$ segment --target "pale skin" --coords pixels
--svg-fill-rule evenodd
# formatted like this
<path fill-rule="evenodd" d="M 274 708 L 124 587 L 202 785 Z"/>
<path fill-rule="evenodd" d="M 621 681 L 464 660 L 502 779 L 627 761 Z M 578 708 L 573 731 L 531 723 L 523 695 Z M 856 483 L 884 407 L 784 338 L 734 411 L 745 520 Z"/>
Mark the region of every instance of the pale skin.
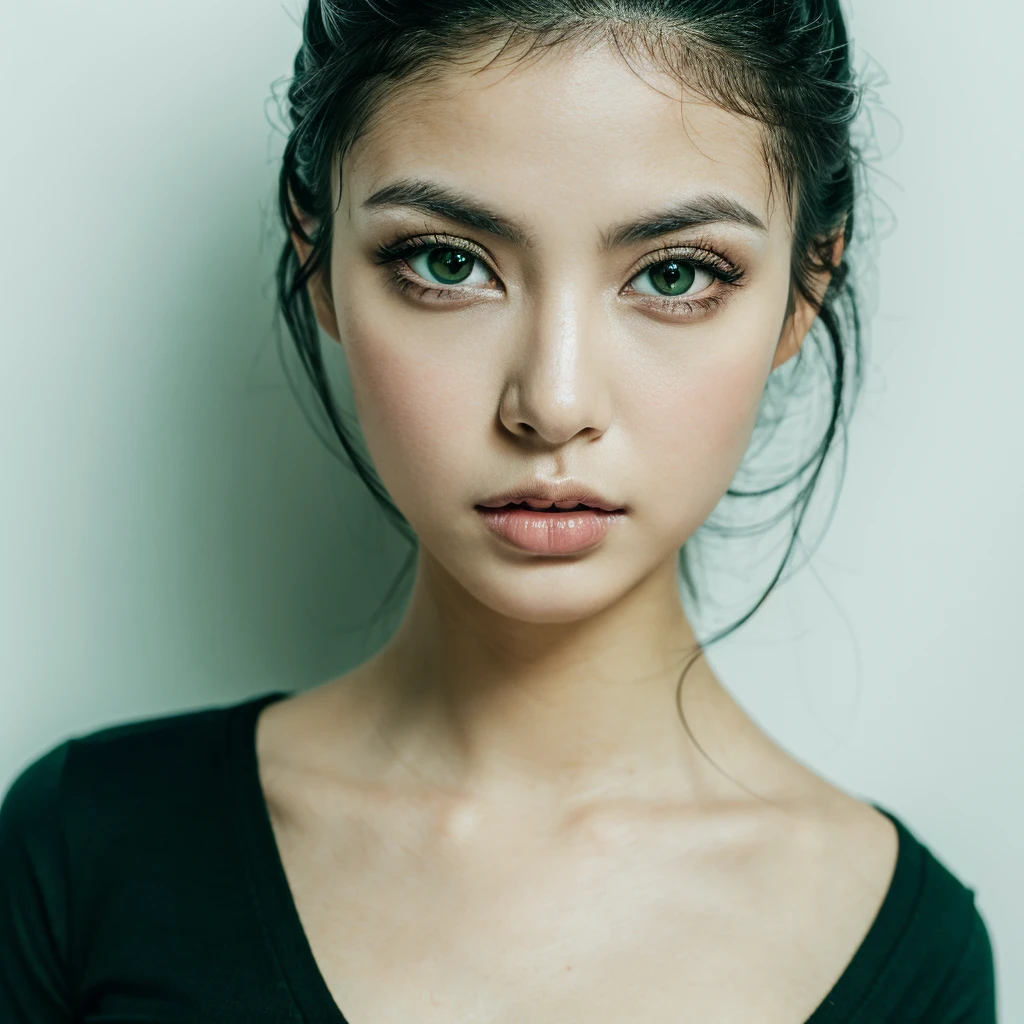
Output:
<path fill-rule="evenodd" d="M 414 592 L 399 630 L 381 652 L 345 676 L 273 705 L 261 715 L 256 735 L 261 777 L 286 873 L 319 969 L 350 1024 L 614 1021 L 803 1024 L 840 976 L 877 912 L 896 863 L 896 835 L 890 821 L 792 758 L 756 726 L 700 657 L 686 676 L 682 700 L 691 729 L 723 774 L 696 749 L 675 713 L 675 684 L 696 639 L 678 597 L 676 555 L 728 488 L 747 447 L 768 375 L 800 351 L 817 311 L 799 298 L 788 317 L 791 223 L 785 202 L 770 203 L 756 126 L 701 99 L 651 67 L 638 77 L 606 43 L 514 68 L 467 69 L 393 95 L 382 120 L 345 155 L 329 277 L 310 288 L 320 325 L 345 351 L 360 423 L 377 472 L 421 540 Z M 473 505 L 530 477 L 579 480 L 631 508 L 601 545 L 578 556 L 551 558 L 514 552 L 488 532 Z M 447 298 L 401 292 L 372 254 L 380 244 L 436 234 L 482 258 L 469 283 Z M 365 206 L 372 192 L 410 178 L 461 191 L 523 228 L 516 241 L 411 206 Z M 714 222 L 607 249 L 600 244 L 613 227 L 709 193 L 725 197 L 763 223 Z M 667 308 L 642 264 L 696 250 L 719 254 L 744 271 L 736 287 L 699 273 L 688 299 L 722 298 L 715 308 Z M 417 277 L 423 288 L 444 289 L 429 273 Z"/>

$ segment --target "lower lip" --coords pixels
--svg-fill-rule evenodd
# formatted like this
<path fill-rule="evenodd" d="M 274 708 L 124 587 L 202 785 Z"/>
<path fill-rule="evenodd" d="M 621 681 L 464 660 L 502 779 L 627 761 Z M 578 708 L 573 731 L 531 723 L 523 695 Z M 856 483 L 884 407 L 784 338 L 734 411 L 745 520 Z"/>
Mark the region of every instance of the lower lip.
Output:
<path fill-rule="evenodd" d="M 524 551 L 541 554 L 561 555 L 574 553 L 594 546 L 604 538 L 615 522 L 625 518 L 626 513 L 595 510 L 564 512 L 542 512 L 525 509 L 491 509 L 478 507 L 478 511 L 492 532 Z"/>

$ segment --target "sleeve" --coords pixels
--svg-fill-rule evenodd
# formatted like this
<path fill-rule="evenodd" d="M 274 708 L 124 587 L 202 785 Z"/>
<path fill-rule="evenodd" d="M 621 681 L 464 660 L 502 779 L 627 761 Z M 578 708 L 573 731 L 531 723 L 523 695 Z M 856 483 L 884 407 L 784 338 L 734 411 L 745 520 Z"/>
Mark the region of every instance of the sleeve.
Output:
<path fill-rule="evenodd" d="M 68 1024 L 75 1020 L 68 967 L 69 929 L 67 874 L 67 845 L 61 822 L 61 783 L 70 740 L 50 750 L 22 771 L 10 786 L 0 805 L 0 1020 L 6 1024 Z"/>
<path fill-rule="evenodd" d="M 933 1008 L 924 1018 L 929 1024 L 997 1024 L 997 1003 L 995 962 L 989 934 L 985 921 L 973 901 L 974 890 L 969 890 L 973 899 L 967 938 L 961 955 L 936 997 Z"/>

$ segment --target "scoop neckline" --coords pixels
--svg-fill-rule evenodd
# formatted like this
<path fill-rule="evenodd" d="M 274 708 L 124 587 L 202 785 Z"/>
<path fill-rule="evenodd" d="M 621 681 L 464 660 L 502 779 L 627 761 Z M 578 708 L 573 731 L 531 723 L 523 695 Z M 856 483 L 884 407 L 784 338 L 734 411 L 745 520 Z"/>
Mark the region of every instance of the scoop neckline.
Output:
<path fill-rule="evenodd" d="M 265 940 L 292 1001 L 305 1021 L 321 1024 L 351 1024 L 334 998 L 319 967 L 299 915 L 286 874 L 261 783 L 256 744 L 256 729 L 260 712 L 269 705 L 294 694 L 286 691 L 271 691 L 229 708 L 231 732 L 227 746 L 231 783 L 227 804 L 234 812 L 234 822 L 252 900 L 263 929 Z M 842 974 L 808 1018 L 792 1024 L 838 1024 L 852 1020 L 888 957 L 902 922 L 909 918 L 916 889 L 910 881 L 920 869 L 921 848 L 901 820 L 887 809 L 871 801 L 871 806 L 891 820 L 897 830 L 898 846 L 895 867 L 883 900 L 863 939 Z"/>

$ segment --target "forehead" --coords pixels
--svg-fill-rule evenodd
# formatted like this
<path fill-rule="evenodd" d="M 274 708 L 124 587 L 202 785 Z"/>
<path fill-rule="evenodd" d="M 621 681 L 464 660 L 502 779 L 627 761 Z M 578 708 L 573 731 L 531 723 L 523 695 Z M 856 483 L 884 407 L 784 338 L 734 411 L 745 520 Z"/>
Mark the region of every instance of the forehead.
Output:
<path fill-rule="evenodd" d="M 584 48 L 555 47 L 520 64 L 484 67 L 486 60 L 442 72 L 436 79 L 401 84 L 383 101 L 370 126 L 347 154 L 343 173 L 351 201 L 357 202 L 392 178 L 431 175 L 508 201 L 529 223 L 548 224 L 555 209 L 566 217 L 593 217 L 602 221 L 663 199 L 710 190 L 727 193 L 769 222 L 779 219 L 769 202 L 769 175 L 763 154 L 761 127 L 752 120 L 730 112 L 686 88 L 662 70 L 627 59 L 612 45 L 603 41 Z"/>

